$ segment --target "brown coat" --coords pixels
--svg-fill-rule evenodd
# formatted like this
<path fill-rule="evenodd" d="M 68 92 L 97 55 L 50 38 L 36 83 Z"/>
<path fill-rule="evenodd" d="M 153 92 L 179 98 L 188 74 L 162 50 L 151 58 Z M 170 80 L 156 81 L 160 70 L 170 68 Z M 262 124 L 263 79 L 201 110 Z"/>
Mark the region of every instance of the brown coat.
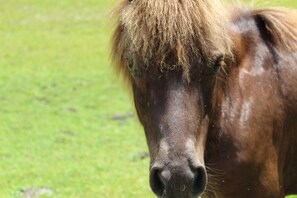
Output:
<path fill-rule="evenodd" d="M 117 71 L 125 77 L 132 89 L 137 112 L 146 134 L 151 159 L 150 184 L 153 191 L 158 197 L 181 198 L 201 197 L 214 198 L 280 198 L 290 194 L 297 194 L 297 43 L 297 15 L 295 11 L 281 8 L 255 9 L 256 10 L 226 5 L 215 0 L 135 0 L 130 2 L 123 0 L 116 12 L 117 24 L 113 38 L 112 55 Z"/>

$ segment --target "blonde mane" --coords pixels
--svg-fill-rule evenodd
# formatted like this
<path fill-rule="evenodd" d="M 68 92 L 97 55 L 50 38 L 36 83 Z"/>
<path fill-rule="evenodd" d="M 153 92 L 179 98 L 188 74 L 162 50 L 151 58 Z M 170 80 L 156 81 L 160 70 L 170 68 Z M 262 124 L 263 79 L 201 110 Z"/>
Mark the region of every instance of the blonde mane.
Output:
<path fill-rule="evenodd" d="M 271 38 L 273 43 L 279 50 L 284 51 L 297 51 L 297 12 L 294 10 L 286 8 L 272 7 L 273 8 L 269 8 L 257 9 L 250 14 L 254 17 L 258 18 L 264 22 L 266 30 L 267 30 Z"/>
<path fill-rule="evenodd" d="M 124 72 L 128 72 L 123 65 L 131 64 L 144 67 L 153 66 L 161 67 L 161 69 L 172 69 L 181 68 L 186 76 L 192 63 L 199 63 L 202 59 L 206 59 L 214 53 L 225 53 L 230 49 L 231 41 L 227 33 L 225 26 L 228 20 L 228 15 L 225 11 L 225 9 L 220 0 L 134 0 L 131 4 L 124 0 L 115 12 L 118 20 L 118 24 L 113 37 L 113 59 L 118 67 L 117 69 Z"/>
<path fill-rule="evenodd" d="M 151 67 L 157 67 L 161 70 L 176 69 L 182 69 L 184 76 L 188 77 L 190 67 L 198 67 L 202 61 L 207 61 L 216 54 L 231 54 L 233 42 L 227 26 L 236 18 L 244 14 L 261 21 L 264 28 L 274 46 L 280 50 L 291 51 L 297 51 L 297 16 L 296 12 L 288 9 L 280 8 L 249 9 L 244 11 L 241 7 L 236 8 L 232 6 L 223 4 L 221 0 L 135 0 L 130 2 L 127 0 L 122 0 L 118 7 L 114 11 L 117 24 L 112 40 L 112 57 L 117 71 L 129 80 L 130 76 L 129 66 L 138 67 L 144 69 Z"/>

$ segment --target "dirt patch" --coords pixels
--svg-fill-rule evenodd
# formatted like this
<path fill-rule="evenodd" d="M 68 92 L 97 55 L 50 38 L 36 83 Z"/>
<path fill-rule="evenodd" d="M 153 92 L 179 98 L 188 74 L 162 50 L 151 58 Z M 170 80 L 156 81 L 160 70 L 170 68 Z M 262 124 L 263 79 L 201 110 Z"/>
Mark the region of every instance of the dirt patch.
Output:
<path fill-rule="evenodd" d="M 52 189 L 45 187 L 32 187 L 30 188 L 21 190 L 22 193 L 24 198 L 39 198 L 43 196 L 47 196 L 50 197 L 54 195 L 54 191 Z"/>

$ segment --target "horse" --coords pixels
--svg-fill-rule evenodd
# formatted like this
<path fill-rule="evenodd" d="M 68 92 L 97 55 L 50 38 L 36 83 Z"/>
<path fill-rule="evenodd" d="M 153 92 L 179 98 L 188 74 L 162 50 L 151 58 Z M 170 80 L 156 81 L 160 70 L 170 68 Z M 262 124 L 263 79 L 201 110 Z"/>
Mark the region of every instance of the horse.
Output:
<path fill-rule="evenodd" d="M 111 55 L 115 70 L 123 77 L 131 91 L 139 121 L 144 129 L 150 156 L 149 184 L 152 190 L 158 197 L 177 198 L 196 198 L 200 196 L 204 198 L 280 198 L 290 194 L 297 194 L 297 14 L 292 8 L 270 7 L 257 8 L 239 3 L 229 3 L 218 0 L 122 0 L 114 12 L 116 24 L 112 38 Z"/>

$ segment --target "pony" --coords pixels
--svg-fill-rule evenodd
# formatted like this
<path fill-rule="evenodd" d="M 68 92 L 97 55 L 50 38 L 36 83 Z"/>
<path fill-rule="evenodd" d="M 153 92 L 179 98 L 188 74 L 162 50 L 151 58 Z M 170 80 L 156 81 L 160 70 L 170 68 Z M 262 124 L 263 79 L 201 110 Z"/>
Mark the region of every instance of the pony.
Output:
<path fill-rule="evenodd" d="M 150 156 L 150 176 L 149 180 L 152 191 L 159 197 L 176 198 L 196 198 L 200 196 L 204 198 L 280 198 L 290 194 L 297 194 L 297 14 L 293 9 L 275 7 L 259 8 L 231 4 L 218 0 L 121 0 L 115 11 L 116 26 L 112 38 L 112 58 L 115 70 L 122 75 L 131 89 L 138 118 L 144 129 Z"/>

